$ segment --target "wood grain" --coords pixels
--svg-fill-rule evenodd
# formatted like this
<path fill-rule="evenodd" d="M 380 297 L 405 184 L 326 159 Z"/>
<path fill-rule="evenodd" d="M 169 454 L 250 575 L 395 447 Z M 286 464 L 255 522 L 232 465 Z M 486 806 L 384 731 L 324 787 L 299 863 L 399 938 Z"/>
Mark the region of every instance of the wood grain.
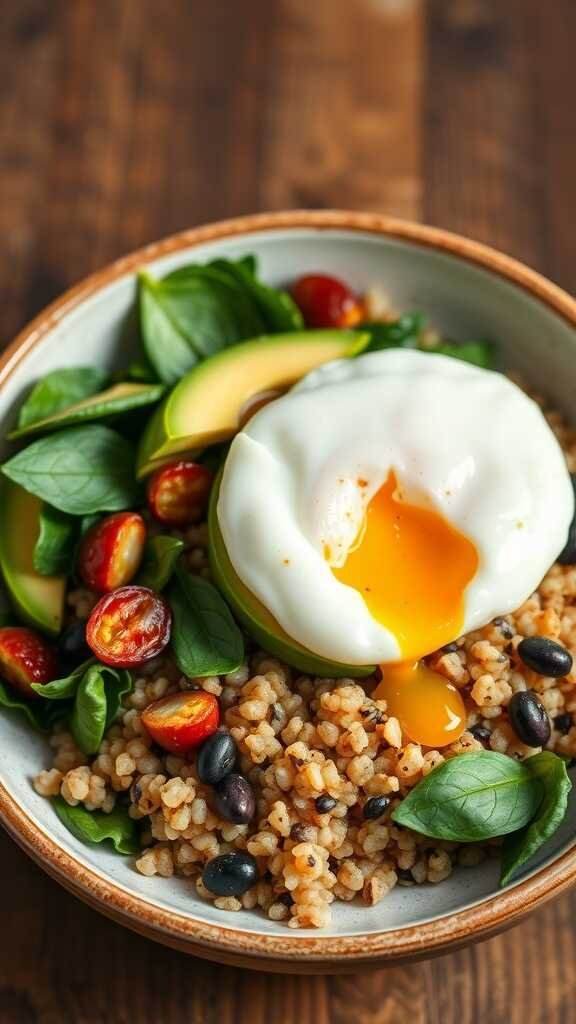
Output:
<path fill-rule="evenodd" d="M 535 265 L 573 291 L 576 286 L 575 182 L 576 8 L 572 0 L 555 0 L 553 8 L 530 0 L 255 0 L 241 4 L 214 0 L 121 0 L 21 0 L 4 8 L 0 34 L 0 338 L 7 342 L 19 326 L 67 285 L 121 253 L 182 227 L 253 210 L 295 206 L 364 208 L 429 220 L 490 242 Z M 317 978 L 262 976 L 195 961 L 128 933 L 84 907 L 42 874 L 1 834 L 0 1024 L 146 1024 L 227 1024 L 293 1021 L 315 1024 L 573 1024 L 576 983 L 575 896 L 563 897 L 508 934 L 433 962 L 353 977 Z"/>

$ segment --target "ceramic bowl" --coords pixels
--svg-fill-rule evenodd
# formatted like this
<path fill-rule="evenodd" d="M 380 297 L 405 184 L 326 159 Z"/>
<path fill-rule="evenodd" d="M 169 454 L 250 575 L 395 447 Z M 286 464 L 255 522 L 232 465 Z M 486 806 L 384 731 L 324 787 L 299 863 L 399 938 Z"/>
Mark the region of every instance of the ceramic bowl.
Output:
<path fill-rule="evenodd" d="M 550 282 L 518 263 L 486 247 L 439 230 L 372 215 L 331 212 L 296 212 L 249 217 L 188 231 L 148 247 L 116 263 L 76 286 L 33 321 L 3 356 L 0 366 L 0 423 L 3 435 L 26 388 L 51 369 L 78 364 L 114 365 L 120 348 L 131 344 L 130 322 L 135 295 L 135 271 L 145 264 L 158 275 L 191 261 L 256 252 L 264 275 L 271 283 L 283 283 L 306 271 L 320 270 L 340 275 L 358 289 L 381 285 L 398 310 L 425 310 L 430 322 L 455 339 L 486 337 L 497 340 L 502 364 L 516 370 L 570 415 L 576 381 L 576 302 Z M 299 972 L 356 970 L 362 966 L 429 956 L 486 936 L 510 924 L 570 884 L 576 874 L 576 833 L 573 803 L 563 827 L 505 891 L 498 890 L 498 864 L 495 860 L 474 869 L 459 869 L 443 884 L 396 889 L 376 908 L 336 904 L 332 928 L 323 932 L 293 931 L 251 911 L 228 915 L 199 900 L 187 879 L 145 878 L 137 873 L 130 859 L 119 857 L 100 846 L 89 848 L 79 843 L 56 819 L 49 802 L 34 793 L 30 777 L 50 761 L 44 743 L 16 718 L 0 715 L 0 819 L 13 838 L 53 877 L 95 908 L 147 936 L 199 956 L 262 969 Z"/>

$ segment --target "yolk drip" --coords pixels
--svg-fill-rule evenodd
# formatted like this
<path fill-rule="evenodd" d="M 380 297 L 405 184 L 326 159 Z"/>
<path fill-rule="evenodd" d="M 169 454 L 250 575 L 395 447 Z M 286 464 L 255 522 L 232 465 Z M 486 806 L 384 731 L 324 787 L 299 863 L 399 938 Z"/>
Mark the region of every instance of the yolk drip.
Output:
<path fill-rule="evenodd" d="M 370 501 L 362 528 L 342 567 L 332 566 L 332 571 L 339 581 L 357 590 L 362 596 L 372 616 L 396 637 L 404 660 L 414 660 L 433 651 L 458 636 L 464 619 L 464 591 L 478 568 L 478 554 L 472 542 L 452 526 L 436 511 L 411 505 L 402 500 L 394 472 L 390 472 L 387 480 Z"/>
<path fill-rule="evenodd" d="M 413 741 L 426 746 L 437 748 L 455 742 L 465 729 L 466 711 L 461 695 L 449 680 L 422 664 L 401 663 L 394 665 L 381 665 L 383 679 L 372 695 L 375 699 L 383 699 L 387 701 L 388 714 L 397 718 L 404 733 Z"/>

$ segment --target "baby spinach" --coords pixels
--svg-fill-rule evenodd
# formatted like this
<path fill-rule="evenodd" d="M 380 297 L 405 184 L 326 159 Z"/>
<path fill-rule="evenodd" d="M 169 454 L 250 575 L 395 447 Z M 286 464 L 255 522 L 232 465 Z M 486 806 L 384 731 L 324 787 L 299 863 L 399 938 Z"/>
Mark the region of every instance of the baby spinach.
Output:
<path fill-rule="evenodd" d="M 473 842 L 506 835 L 524 827 L 533 819 L 542 798 L 541 779 L 530 769 L 528 761 L 518 762 L 503 754 L 490 751 L 481 751 L 461 755 L 447 760 L 418 783 L 393 812 L 392 817 L 399 824 L 430 837 L 460 842 Z"/>
<path fill-rule="evenodd" d="M 8 434 L 9 440 L 15 440 L 32 435 L 49 432 L 82 423 L 99 421 L 119 416 L 158 402 L 163 396 L 165 390 L 164 385 L 132 382 L 124 382 L 115 384 L 103 391 L 98 392 L 46 417 L 40 419 L 24 427 L 15 430 Z"/>
<path fill-rule="evenodd" d="M 44 503 L 41 508 L 39 518 L 39 534 L 33 552 L 33 567 L 39 574 L 49 576 L 68 575 L 73 561 L 73 554 L 77 525 L 77 521 L 72 517 L 48 504 Z"/>
<path fill-rule="evenodd" d="M 19 411 L 17 423 L 18 429 L 22 429 L 42 419 L 53 415 L 70 406 L 96 393 L 104 387 L 107 381 L 108 375 L 105 371 L 95 367 L 77 367 L 55 370 L 49 373 L 34 386 Z"/>
<path fill-rule="evenodd" d="M 487 341 L 472 341 L 463 343 L 459 343 L 447 341 L 442 341 L 436 346 L 429 350 L 430 352 L 447 355 L 452 357 L 483 368 L 490 369 L 494 363 L 493 345 Z"/>
<path fill-rule="evenodd" d="M 25 717 L 28 722 L 36 731 L 43 732 L 48 731 L 49 724 L 43 713 L 43 707 L 40 701 L 27 701 L 14 692 L 2 681 L 0 681 L 0 707 L 16 711 Z"/>
<path fill-rule="evenodd" d="M 288 292 L 265 285 L 257 276 L 257 264 L 254 257 L 247 257 L 234 261 L 222 259 L 213 260 L 208 266 L 219 270 L 235 281 L 249 293 L 263 321 L 266 333 L 283 333 L 304 328 L 304 321 L 300 310 Z"/>
<path fill-rule="evenodd" d="M 513 875 L 555 832 L 564 818 L 567 808 L 568 798 L 572 784 L 567 772 L 564 759 L 548 751 L 544 751 L 529 758 L 525 763 L 540 782 L 542 791 L 542 798 L 535 816 L 525 828 L 506 837 L 502 850 L 502 862 L 500 882 L 502 886 L 508 883 Z"/>
<path fill-rule="evenodd" d="M 159 592 L 163 590 L 172 576 L 179 558 L 184 548 L 183 542 L 173 537 L 165 535 L 156 535 L 148 540 L 145 550 L 143 562 L 138 575 L 138 584 Z"/>
<path fill-rule="evenodd" d="M 386 322 L 366 322 L 360 325 L 358 329 L 368 331 L 371 336 L 370 342 L 364 352 L 372 352 L 392 348 L 418 348 L 421 334 L 424 324 L 424 315 L 418 312 L 402 314 L 397 320 Z"/>
<path fill-rule="evenodd" d="M 134 449 L 128 441 L 110 428 L 99 425 L 88 425 L 66 429 L 37 440 L 17 454 L 2 466 L 2 472 L 12 480 L 61 511 L 80 516 L 102 511 L 114 511 L 132 507 L 138 503 L 139 490 L 134 471 Z"/>
<path fill-rule="evenodd" d="M 62 713 L 69 717 L 69 724 L 76 743 L 85 754 L 92 754 L 97 752 L 106 730 L 116 717 L 120 709 L 123 696 L 132 690 L 132 679 L 129 671 L 116 669 L 99 663 L 94 659 L 90 659 L 79 666 L 67 676 L 44 685 L 33 684 L 33 689 L 47 701 L 68 701 Z"/>
<path fill-rule="evenodd" d="M 184 674 L 190 677 L 201 677 L 232 672 L 242 664 L 244 653 L 243 637 L 226 604 L 215 587 L 202 577 L 189 574 L 182 569 L 177 569 L 175 582 L 169 590 L 169 602 L 173 611 L 172 648 L 179 667 Z"/>
<path fill-rule="evenodd" d="M 133 855 L 139 852 L 140 848 L 137 823 L 129 816 L 127 809 L 121 806 L 116 807 L 108 814 L 101 811 L 89 811 L 79 805 L 74 807 L 69 805 L 61 796 L 51 799 L 54 809 L 60 820 L 69 831 L 83 843 L 96 844 L 105 841 L 111 841 L 116 852 L 127 855 Z"/>

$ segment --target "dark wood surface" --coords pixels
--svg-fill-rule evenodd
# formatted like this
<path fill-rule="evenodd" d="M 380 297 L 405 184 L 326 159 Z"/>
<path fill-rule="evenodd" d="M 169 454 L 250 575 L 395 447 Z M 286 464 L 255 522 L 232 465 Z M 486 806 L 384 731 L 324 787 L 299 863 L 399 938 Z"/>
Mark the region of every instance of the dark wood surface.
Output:
<path fill-rule="evenodd" d="M 93 269 L 137 246 L 184 227 L 245 212 L 296 207 L 331 207 L 376 210 L 435 223 L 483 239 L 529 262 L 572 291 L 576 290 L 576 60 L 576 5 L 573 0 L 299 0 L 15 0 L 4 5 L 0 26 L 0 337 L 4 343 L 51 298 Z M 194 961 L 121 930 L 62 891 L 1 834 L 0 1024 L 122 1024 L 298 1021 L 304 1024 L 568 1024 L 576 1020 L 576 894 L 562 897 L 513 930 L 482 945 L 418 965 L 350 977 L 322 978 L 263 976 Z"/>

